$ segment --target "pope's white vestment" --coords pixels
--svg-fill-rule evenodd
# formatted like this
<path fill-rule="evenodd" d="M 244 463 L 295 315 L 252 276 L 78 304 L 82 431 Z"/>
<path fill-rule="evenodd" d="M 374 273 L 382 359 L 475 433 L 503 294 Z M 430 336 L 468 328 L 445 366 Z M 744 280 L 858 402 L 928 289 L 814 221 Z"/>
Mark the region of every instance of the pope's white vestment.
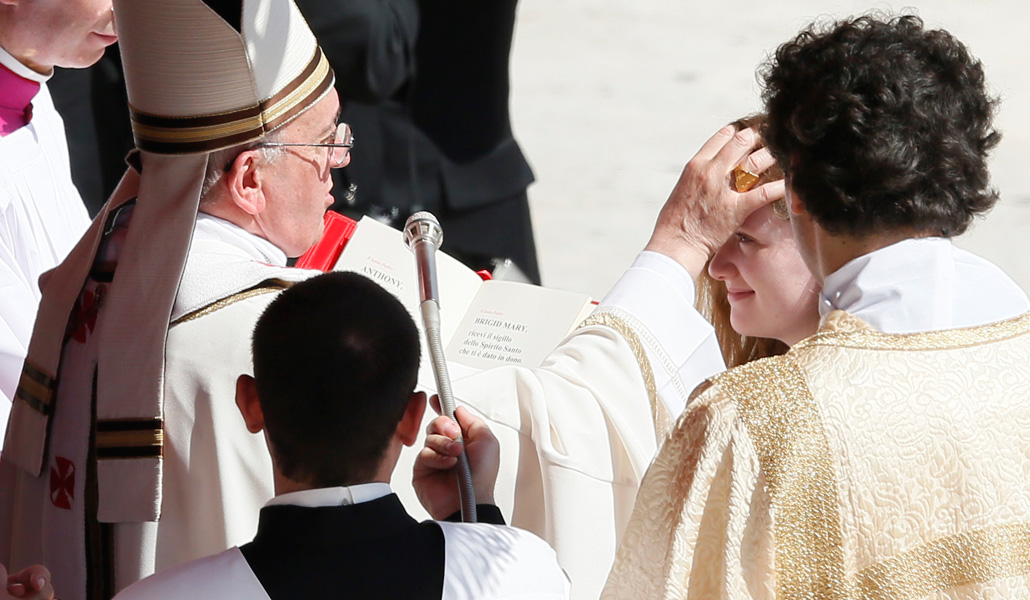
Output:
<path fill-rule="evenodd" d="M 1026 294 L 995 266 L 938 238 L 905 241 L 858 258 L 827 277 L 822 295 L 823 320 L 818 334 L 796 344 L 786 355 L 749 363 L 715 377 L 701 387 L 646 475 L 603 597 L 644 599 L 727 598 L 1027 598 L 1030 594 L 1030 314 Z"/>
<path fill-rule="evenodd" d="M 40 89 L 32 102 L 32 119 L 27 125 L 0 139 L 0 444 L 2 444 L 8 416 L 21 373 L 41 294 L 37 279 L 62 261 L 90 224 L 87 212 L 71 179 L 67 144 L 62 121 L 54 106 L 45 82 L 40 81 Z M 21 65 L 0 48 L 0 62 L 27 78 L 46 79 Z"/>
<path fill-rule="evenodd" d="M 458 401 L 485 417 L 501 445 L 501 467 L 495 499 L 512 525 L 534 532 L 555 547 L 561 566 L 571 575 L 573 599 L 596 598 L 612 562 L 618 540 L 628 520 L 638 485 L 669 425 L 682 410 L 694 385 L 724 368 L 712 327 L 695 311 L 693 283 L 686 271 L 667 257 L 645 251 L 617 283 L 583 326 L 567 339 L 537 368 L 498 367 L 452 383 Z M 391 484 L 412 512 L 417 502 L 410 487 L 410 467 L 415 451 L 403 454 Z"/>
<path fill-rule="evenodd" d="M 50 567 L 55 588 L 66 599 L 106 596 L 158 570 L 245 542 L 252 536 L 261 504 L 272 496 L 271 462 L 262 437 L 249 434 L 234 402 L 237 375 L 251 372 L 250 334 L 262 310 L 289 281 L 306 278 L 314 272 L 285 268 L 286 256 L 272 244 L 220 219 L 200 214 L 168 333 L 163 424 L 155 424 L 150 431 L 117 431 L 98 421 L 91 434 L 90 390 L 94 380 L 98 336 L 94 334 L 111 315 L 103 313 L 104 281 L 88 280 L 72 321 L 72 334 L 65 346 L 44 476 L 35 479 L 6 461 L 0 463 L 0 559 L 14 565 L 41 563 Z M 108 458 L 148 451 L 147 438 L 163 441 L 164 483 L 161 490 L 161 520 L 141 523 L 97 523 L 97 452 Z M 118 498 L 105 498 L 109 511 L 153 495 L 156 491 L 129 480 L 117 482 Z M 94 589 L 102 580 L 115 589 Z"/>
<path fill-rule="evenodd" d="M 670 258 L 644 252 L 582 328 L 570 336 L 537 368 L 494 368 L 454 383 L 457 399 L 485 417 L 501 442 L 502 462 L 496 500 L 513 525 L 529 530 L 552 544 L 571 579 L 574 598 L 596 598 L 612 561 L 620 533 L 629 518 L 636 488 L 670 422 L 682 410 L 692 386 L 723 368 L 712 329 L 692 308 L 694 291 L 689 275 Z M 0 535 L 12 530 L 14 555 L 0 547 L 0 560 L 7 559 L 14 568 L 33 562 L 48 563 L 64 599 L 80 598 L 85 566 L 77 557 L 103 539 L 113 540 L 114 556 L 91 559 L 113 570 L 114 592 L 159 569 L 215 553 L 248 541 L 253 535 L 260 506 L 272 496 L 272 472 L 263 437 L 248 433 L 234 403 L 236 377 L 251 370 L 249 339 L 260 312 L 288 280 L 311 274 L 275 266 L 282 258 L 271 245 L 221 220 L 200 216 L 168 334 L 163 431 L 164 463 L 160 521 L 137 524 L 96 524 L 81 534 L 83 514 L 89 515 L 90 489 L 79 487 L 58 499 L 72 510 L 54 505 L 46 475 L 34 480 L 19 470 L 15 503 L 34 518 L 11 524 L 10 492 L 0 493 Z M 73 411 L 62 401 L 65 385 L 89 390 L 92 371 L 87 355 L 80 355 L 78 367 L 65 356 L 50 444 L 50 469 L 62 490 L 89 480 L 91 459 L 86 456 L 88 409 L 72 423 L 61 414 Z M 397 469 L 393 487 L 414 513 L 409 472 L 413 449 Z M 154 492 L 126 482 L 120 484 L 127 504 Z M 120 432 L 104 432 L 107 453 L 117 452 Z M 3 464 L 0 485 L 16 477 L 12 466 Z"/>

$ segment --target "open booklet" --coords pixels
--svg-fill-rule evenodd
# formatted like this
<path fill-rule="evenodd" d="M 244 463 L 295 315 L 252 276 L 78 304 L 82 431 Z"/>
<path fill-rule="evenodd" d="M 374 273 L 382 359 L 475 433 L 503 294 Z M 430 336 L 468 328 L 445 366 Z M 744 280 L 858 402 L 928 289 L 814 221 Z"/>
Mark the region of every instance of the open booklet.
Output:
<path fill-rule="evenodd" d="M 441 323 L 441 335 L 453 380 L 476 371 L 500 365 L 537 366 L 594 308 L 589 296 L 522 283 L 497 280 L 484 280 L 475 272 L 441 250 L 436 255 Z M 368 217 L 363 217 L 332 270 L 358 272 L 375 281 L 396 296 L 409 311 L 419 327 L 423 349 L 418 382 L 426 388 L 436 389 L 421 321 L 415 257 L 405 243 L 401 232 Z"/>

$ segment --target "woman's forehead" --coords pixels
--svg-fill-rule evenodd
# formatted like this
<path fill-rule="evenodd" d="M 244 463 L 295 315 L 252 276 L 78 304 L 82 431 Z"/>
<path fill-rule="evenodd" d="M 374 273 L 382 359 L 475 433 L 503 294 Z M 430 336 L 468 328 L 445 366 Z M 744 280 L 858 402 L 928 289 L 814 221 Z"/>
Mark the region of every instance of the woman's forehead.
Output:
<path fill-rule="evenodd" d="M 757 209 L 748 216 L 741 225 L 740 230 L 745 232 L 752 231 L 772 231 L 790 228 L 789 221 L 784 219 L 777 215 L 774 205 L 776 203 L 769 203 Z"/>

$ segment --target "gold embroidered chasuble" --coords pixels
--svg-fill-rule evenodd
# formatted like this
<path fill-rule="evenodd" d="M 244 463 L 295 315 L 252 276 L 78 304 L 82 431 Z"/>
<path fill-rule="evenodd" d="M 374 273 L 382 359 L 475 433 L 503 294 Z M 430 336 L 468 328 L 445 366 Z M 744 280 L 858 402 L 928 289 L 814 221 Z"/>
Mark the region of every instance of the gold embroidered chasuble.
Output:
<path fill-rule="evenodd" d="M 986 326 L 927 333 L 893 335 L 876 332 L 852 315 L 838 311 L 828 315 L 818 334 L 796 345 L 787 355 L 755 362 L 714 377 L 700 387 L 646 475 L 603 598 L 803 598 L 807 599 L 1030 598 L 1030 314 Z"/>

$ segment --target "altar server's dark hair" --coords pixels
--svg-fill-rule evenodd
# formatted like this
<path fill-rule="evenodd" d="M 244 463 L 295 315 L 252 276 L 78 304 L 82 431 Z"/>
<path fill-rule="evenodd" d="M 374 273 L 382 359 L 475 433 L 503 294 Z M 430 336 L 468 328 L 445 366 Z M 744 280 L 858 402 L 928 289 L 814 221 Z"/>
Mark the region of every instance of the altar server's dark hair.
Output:
<path fill-rule="evenodd" d="M 367 278 L 354 273 L 331 272 L 293 285 L 268 306 L 256 325 L 253 338 L 254 372 L 255 383 L 273 456 L 283 476 L 317 487 L 341 486 L 372 481 L 394 431 L 404 413 L 416 383 L 420 352 L 417 328 L 405 308 L 391 294 Z"/>

